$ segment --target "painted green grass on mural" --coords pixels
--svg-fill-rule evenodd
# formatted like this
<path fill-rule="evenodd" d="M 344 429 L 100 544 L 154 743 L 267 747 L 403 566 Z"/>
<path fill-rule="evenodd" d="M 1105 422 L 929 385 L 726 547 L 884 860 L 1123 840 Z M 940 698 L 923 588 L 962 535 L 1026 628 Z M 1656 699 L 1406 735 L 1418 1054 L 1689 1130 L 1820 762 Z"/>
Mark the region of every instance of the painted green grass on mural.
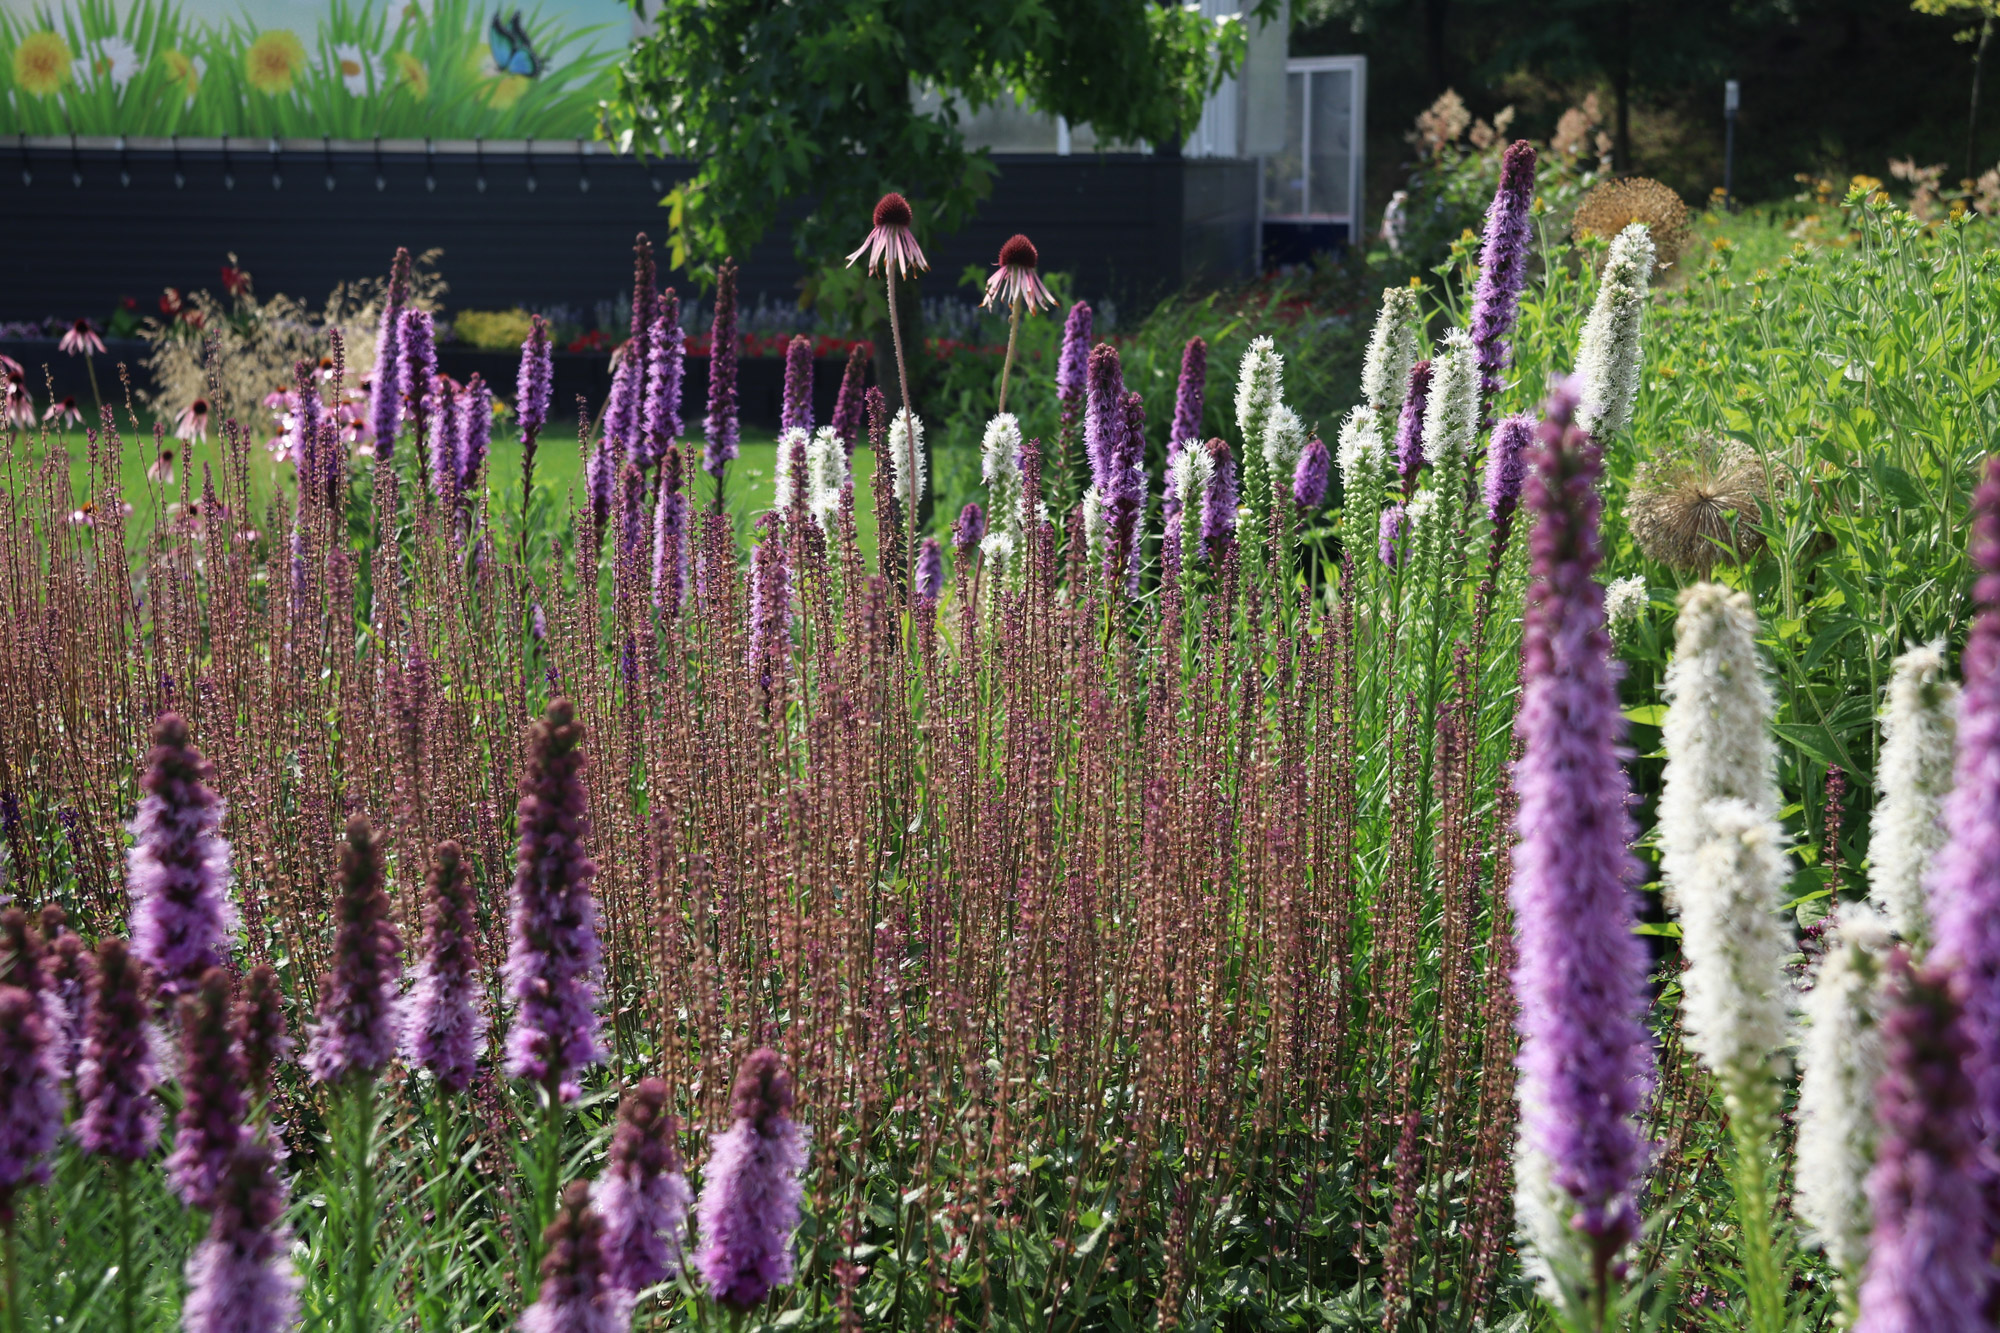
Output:
<path fill-rule="evenodd" d="M 453 138 L 570 138 L 595 135 L 599 101 L 608 94 L 616 55 L 592 48 L 596 27 L 561 30 L 529 10 L 523 21 L 544 71 L 536 78 L 500 74 L 493 66 L 487 35 L 488 12 L 470 0 L 433 0 L 428 17 L 414 5 L 332 2 L 314 32 L 253 28 L 239 20 L 215 29 L 189 19 L 172 0 L 73 0 L 57 11 L 39 7 L 30 17 L 0 10 L 0 83 L 9 131 L 30 134 L 218 137 Z"/>

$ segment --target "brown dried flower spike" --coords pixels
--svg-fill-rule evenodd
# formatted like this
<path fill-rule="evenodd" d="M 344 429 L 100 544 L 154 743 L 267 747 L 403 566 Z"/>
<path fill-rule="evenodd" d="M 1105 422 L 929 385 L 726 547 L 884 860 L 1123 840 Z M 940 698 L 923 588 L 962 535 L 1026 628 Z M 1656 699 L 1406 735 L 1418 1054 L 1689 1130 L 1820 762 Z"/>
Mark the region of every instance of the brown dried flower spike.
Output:
<path fill-rule="evenodd" d="M 1739 561 L 1757 552 L 1764 540 L 1754 527 L 1760 516 L 1760 501 L 1771 497 L 1770 479 L 1763 462 L 1747 445 L 1698 432 L 1689 443 L 1647 460 L 1635 470 L 1628 499 L 1627 522 L 1634 539 L 1646 557 L 1683 573 L 1704 574 L 1733 549 Z"/>
<path fill-rule="evenodd" d="M 1573 219 L 1573 232 L 1578 236 L 1594 236 L 1609 242 L 1632 222 L 1647 225 L 1656 250 L 1658 268 L 1670 267 L 1684 248 L 1690 233 L 1688 208 L 1674 190 L 1651 178 L 1634 177 L 1597 186 L 1581 201 Z"/>

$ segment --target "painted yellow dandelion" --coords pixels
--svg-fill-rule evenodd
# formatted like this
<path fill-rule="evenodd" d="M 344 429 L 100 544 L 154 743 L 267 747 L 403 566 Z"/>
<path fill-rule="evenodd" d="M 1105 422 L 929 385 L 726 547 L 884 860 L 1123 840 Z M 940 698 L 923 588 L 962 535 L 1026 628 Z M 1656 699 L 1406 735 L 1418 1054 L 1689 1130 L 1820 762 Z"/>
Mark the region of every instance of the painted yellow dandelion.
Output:
<path fill-rule="evenodd" d="M 27 35 L 14 52 L 13 67 L 14 82 L 25 92 L 36 97 L 46 97 L 70 82 L 72 54 L 63 37 L 51 31 L 41 31 Z"/>
<path fill-rule="evenodd" d="M 422 101 L 427 98 L 430 86 L 429 74 L 424 64 L 408 51 L 397 51 L 391 53 L 388 59 L 397 84 L 406 89 L 415 100 Z"/>
<path fill-rule="evenodd" d="M 289 92 L 297 75 L 306 66 L 306 51 L 299 38 L 289 30 L 278 29 L 260 33 L 246 51 L 244 59 L 245 76 L 251 87 L 268 96 L 280 96 Z"/>
<path fill-rule="evenodd" d="M 507 74 L 492 80 L 488 83 L 485 92 L 485 101 L 496 110 L 505 110 L 514 106 L 529 86 L 530 80 L 524 76 L 516 74 Z"/>
<path fill-rule="evenodd" d="M 178 51 L 171 50 L 161 53 L 160 60 L 170 82 L 181 91 L 187 100 L 191 102 L 199 91 L 203 70 L 199 60 Z"/>

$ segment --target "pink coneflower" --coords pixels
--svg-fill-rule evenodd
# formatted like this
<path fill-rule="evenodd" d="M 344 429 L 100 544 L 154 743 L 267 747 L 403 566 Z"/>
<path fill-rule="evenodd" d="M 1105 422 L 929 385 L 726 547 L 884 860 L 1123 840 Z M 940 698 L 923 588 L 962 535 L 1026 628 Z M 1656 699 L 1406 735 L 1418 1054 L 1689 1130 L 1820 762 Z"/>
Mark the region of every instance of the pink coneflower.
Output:
<path fill-rule="evenodd" d="M 106 351 L 105 344 L 89 319 L 78 319 L 59 341 L 59 349 L 71 355 L 86 354 L 102 354 Z"/>
<path fill-rule="evenodd" d="M 879 265 L 886 265 L 893 276 L 906 277 L 912 273 L 926 270 L 928 266 L 912 229 L 913 213 L 909 204 L 900 194 L 892 192 L 881 197 L 874 209 L 871 230 L 861 246 L 847 258 L 848 266 L 867 255 L 867 274 L 873 275 Z"/>
<path fill-rule="evenodd" d="M 0 425 L 30 427 L 36 420 L 31 397 L 28 393 L 24 368 L 11 358 L 0 354 Z"/>
<path fill-rule="evenodd" d="M 988 278 L 983 306 L 1023 304 L 1031 314 L 1055 305 L 1055 300 L 1038 275 L 1038 250 L 1024 234 L 1016 234 L 1007 240 L 1000 249 L 994 273 Z M 877 218 L 879 224 L 881 210 L 878 204 Z"/>
<path fill-rule="evenodd" d="M 147 479 L 156 484 L 171 486 L 175 478 L 174 463 L 175 456 L 173 449 L 162 449 L 155 460 L 147 469 Z"/>
<path fill-rule="evenodd" d="M 45 424 L 53 419 L 60 425 L 82 424 L 82 414 L 75 398 L 72 396 L 53 402 L 44 413 L 42 419 Z"/>

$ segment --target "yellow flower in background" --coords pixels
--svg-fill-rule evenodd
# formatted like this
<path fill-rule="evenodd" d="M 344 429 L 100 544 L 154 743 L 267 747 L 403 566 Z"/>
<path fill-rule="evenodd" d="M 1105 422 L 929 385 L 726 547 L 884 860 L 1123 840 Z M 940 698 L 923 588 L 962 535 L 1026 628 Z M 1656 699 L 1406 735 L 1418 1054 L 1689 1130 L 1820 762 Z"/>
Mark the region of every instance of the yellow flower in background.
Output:
<path fill-rule="evenodd" d="M 246 79 L 254 89 L 269 96 L 280 96 L 290 91 L 295 77 L 306 67 L 306 51 L 299 38 L 292 31 L 279 29 L 262 32 L 245 52 L 244 64 Z"/>
<path fill-rule="evenodd" d="M 45 97 L 61 88 L 70 80 L 72 54 L 63 38 L 51 30 L 28 34 L 14 52 L 13 75 L 16 84 L 24 91 L 36 97 Z"/>
<path fill-rule="evenodd" d="M 398 84 L 407 89 L 415 100 L 422 101 L 427 98 L 430 86 L 429 74 L 424 64 L 408 51 L 395 51 L 388 58 L 390 67 Z"/>
<path fill-rule="evenodd" d="M 505 110 L 515 105 L 529 86 L 530 80 L 524 76 L 515 74 L 506 74 L 493 79 L 486 86 L 484 100 L 494 109 Z"/>
<path fill-rule="evenodd" d="M 190 103 L 197 95 L 205 70 L 205 62 L 199 57 L 190 57 L 178 51 L 169 50 L 161 53 L 160 60 L 166 71 L 170 82 L 181 90 Z"/>

